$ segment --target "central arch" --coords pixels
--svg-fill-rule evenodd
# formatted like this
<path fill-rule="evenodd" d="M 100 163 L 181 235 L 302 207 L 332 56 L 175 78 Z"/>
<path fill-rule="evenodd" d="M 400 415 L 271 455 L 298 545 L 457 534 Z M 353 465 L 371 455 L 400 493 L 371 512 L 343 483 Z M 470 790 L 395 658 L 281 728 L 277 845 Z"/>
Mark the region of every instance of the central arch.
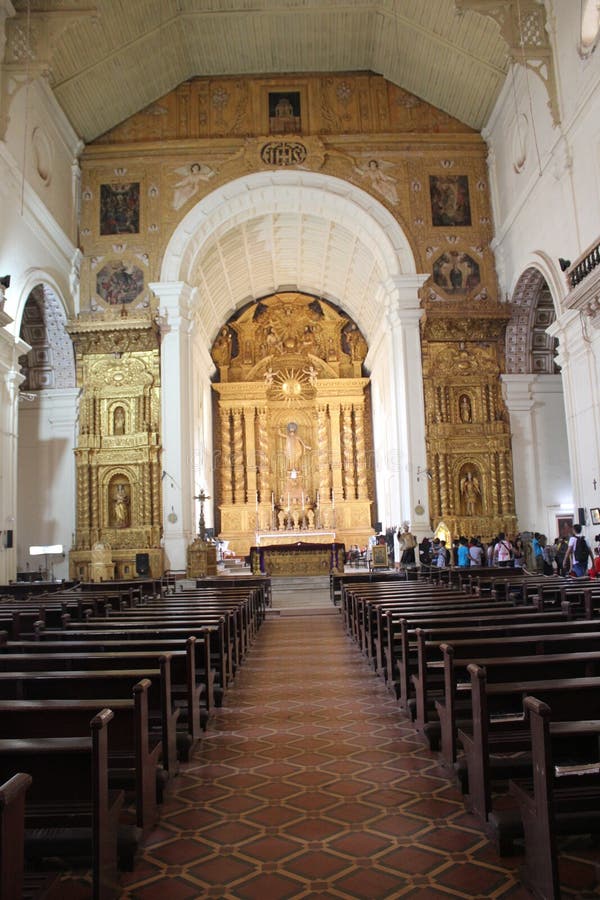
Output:
<path fill-rule="evenodd" d="M 207 349 L 231 314 L 250 301 L 281 290 L 298 290 L 331 300 L 356 321 L 370 345 L 367 363 L 373 387 L 373 414 L 379 518 L 391 525 L 413 520 L 417 489 L 415 471 L 426 463 L 419 325 L 421 310 L 417 291 L 427 276 L 417 274 L 415 257 L 408 235 L 387 208 L 368 193 L 336 177 L 305 171 L 272 171 L 246 175 L 216 189 L 194 206 L 175 228 L 164 250 L 160 282 L 150 286 L 159 299 L 161 321 L 166 324 L 162 340 L 164 468 L 173 475 L 164 499 L 165 548 L 174 569 L 193 530 L 194 510 L 187 500 L 211 484 L 210 385 L 213 368 Z M 170 521 L 175 504 L 180 504 L 183 515 L 176 523 Z M 191 443 L 186 445 L 185 428 L 193 422 Z M 428 511 L 423 508 L 421 527 L 428 528 Z M 179 445 L 169 435 L 181 437 Z"/>

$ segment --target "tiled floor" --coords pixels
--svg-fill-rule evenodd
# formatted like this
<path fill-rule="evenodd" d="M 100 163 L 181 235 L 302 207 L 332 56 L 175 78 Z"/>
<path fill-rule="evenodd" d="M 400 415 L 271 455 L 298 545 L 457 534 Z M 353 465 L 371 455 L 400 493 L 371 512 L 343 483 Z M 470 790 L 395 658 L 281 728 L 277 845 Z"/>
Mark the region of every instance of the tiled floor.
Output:
<path fill-rule="evenodd" d="M 407 722 L 343 630 L 338 616 L 268 619 L 191 763 L 184 766 L 163 807 L 161 825 L 151 836 L 135 871 L 124 875 L 122 900 L 190 900 L 196 898 L 267 900 L 332 897 L 371 900 L 379 898 L 530 898 L 530 894 L 517 882 L 521 856 L 501 861 L 464 808 L 462 798 Z M 583 856 L 564 860 L 563 875 L 571 887 L 564 896 L 596 897 L 595 866 Z"/>

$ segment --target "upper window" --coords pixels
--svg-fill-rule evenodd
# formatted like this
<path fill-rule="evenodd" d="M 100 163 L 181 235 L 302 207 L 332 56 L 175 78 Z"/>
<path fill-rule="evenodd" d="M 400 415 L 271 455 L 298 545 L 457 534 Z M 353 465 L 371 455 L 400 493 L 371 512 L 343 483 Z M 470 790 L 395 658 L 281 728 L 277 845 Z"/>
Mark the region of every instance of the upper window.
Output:
<path fill-rule="evenodd" d="M 587 56 L 593 51 L 596 45 L 600 31 L 600 4 L 599 0 L 582 0 L 581 22 L 580 51 L 582 56 Z"/>

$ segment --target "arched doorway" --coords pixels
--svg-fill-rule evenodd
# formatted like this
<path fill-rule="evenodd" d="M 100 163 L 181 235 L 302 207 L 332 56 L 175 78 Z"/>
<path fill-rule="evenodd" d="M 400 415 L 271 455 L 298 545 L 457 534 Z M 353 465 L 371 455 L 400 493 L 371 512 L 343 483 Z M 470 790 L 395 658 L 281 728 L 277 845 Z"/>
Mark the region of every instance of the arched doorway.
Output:
<path fill-rule="evenodd" d="M 517 281 L 512 298 L 513 314 L 506 333 L 506 374 L 502 378 L 506 402 L 510 416 L 512 435 L 516 510 L 520 529 L 546 533 L 551 540 L 558 534 L 561 520 L 574 515 L 562 378 L 557 362 L 557 340 L 548 330 L 556 320 L 556 309 L 547 279 L 539 268 L 532 266 L 525 270 Z"/>
<path fill-rule="evenodd" d="M 161 271 L 161 282 L 150 285 L 159 299 L 162 336 L 164 468 L 171 476 L 164 494 L 165 545 L 172 568 L 183 559 L 196 517 L 190 498 L 214 484 L 214 458 L 210 424 L 212 363 L 207 350 L 231 315 L 250 301 L 283 290 L 299 290 L 334 302 L 356 323 L 371 348 L 365 362 L 374 388 L 373 418 L 375 467 L 380 519 L 389 524 L 412 520 L 414 529 L 428 529 L 429 511 L 422 505 L 421 521 L 415 522 L 418 466 L 425 467 L 425 436 L 419 322 L 421 316 L 418 289 L 428 276 L 416 274 L 414 255 L 405 233 L 395 218 L 369 194 L 339 179 L 315 172 L 265 172 L 243 177 L 215 191 L 194 207 L 176 228 L 166 248 Z M 167 519 L 173 509 L 182 513 L 175 523 Z M 181 444 L 169 439 L 169 434 L 181 435 Z"/>
<path fill-rule="evenodd" d="M 68 577 L 67 553 L 70 549 L 75 520 L 73 451 L 75 444 L 75 433 L 78 393 L 75 386 L 75 365 L 73 345 L 66 331 L 66 314 L 59 296 L 50 284 L 43 282 L 36 285 L 28 294 L 21 318 L 20 337 L 32 348 L 20 361 L 24 380 L 20 388 L 19 403 L 18 504 L 17 568 L 21 572 L 40 573 L 40 562 L 45 566 L 45 557 L 29 557 L 30 546 L 62 545 L 64 553 L 49 560 L 51 571 L 44 574 L 58 578 Z"/>

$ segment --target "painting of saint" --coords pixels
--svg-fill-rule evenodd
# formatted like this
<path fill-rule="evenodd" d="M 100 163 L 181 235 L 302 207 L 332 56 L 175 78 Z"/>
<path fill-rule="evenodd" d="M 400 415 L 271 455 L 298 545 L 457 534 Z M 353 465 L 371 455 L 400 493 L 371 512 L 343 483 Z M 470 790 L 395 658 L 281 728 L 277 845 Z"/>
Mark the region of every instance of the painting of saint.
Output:
<path fill-rule="evenodd" d="M 134 183 L 110 184 L 102 184 L 100 190 L 100 235 L 110 235 L 132 233 L 139 233 L 140 203 L 140 185 L 138 181 Z"/>
<path fill-rule="evenodd" d="M 435 260 L 433 267 L 433 282 L 450 296 L 465 296 L 480 284 L 480 271 L 478 263 L 468 254 L 455 251 L 447 251 Z"/>
<path fill-rule="evenodd" d="M 130 303 L 144 290 L 144 274 L 137 266 L 127 265 L 120 261 L 106 265 L 98 272 L 96 280 L 96 289 L 98 294 L 106 304 L 113 305 Z"/>
<path fill-rule="evenodd" d="M 466 227 L 471 226 L 471 215 L 469 194 L 468 177 L 463 175 L 455 175 L 451 176 L 430 176 L 430 190 L 432 221 L 432 226 L 455 227 Z"/>

